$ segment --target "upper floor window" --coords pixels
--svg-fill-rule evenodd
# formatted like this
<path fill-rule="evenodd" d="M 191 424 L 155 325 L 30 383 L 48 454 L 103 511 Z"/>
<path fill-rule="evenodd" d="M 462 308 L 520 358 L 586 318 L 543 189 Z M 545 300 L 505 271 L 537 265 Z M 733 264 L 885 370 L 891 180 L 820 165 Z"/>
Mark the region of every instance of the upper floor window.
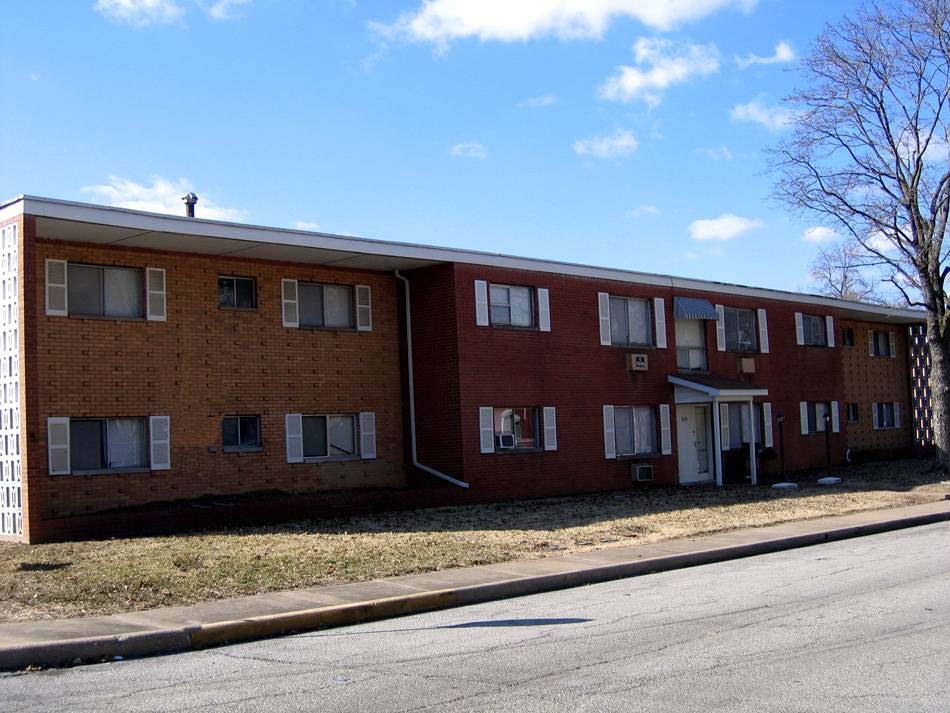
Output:
<path fill-rule="evenodd" d="M 855 346 L 855 339 L 854 332 L 853 328 L 849 327 L 843 327 L 842 330 L 842 344 L 847 347 L 851 347 Z"/>
<path fill-rule="evenodd" d="M 142 270 L 129 268 L 97 266 L 72 263 L 68 263 L 67 273 L 68 299 L 68 314 L 86 316 L 104 316 L 126 318 L 140 318 L 144 316 L 143 281 Z"/>
<path fill-rule="evenodd" d="M 824 317 L 804 314 L 802 315 L 803 341 L 803 345 L 822 346 L 827 346 L 828 344 L 826 321 Z"/>
<path fill-rule="evenodd" d="M 301 282 L 297 285 L 299 305 L 299 323 L 301 327 L 316 327 L 345 329 L 354 328 L 354 304 L 352 287 L 345 285 L 306 283 Z"/>
<path fill-rule="evenodd" d="M 255 280 L 252 278 L 221 276 L 218 279 L 219 307 L 226 307 L 252 309 L 256 307 L 256 299 Z"/>
<path fill-rule="evenodd" d="M 489 289 L 490 299 L 490 312 L 492 325 L 501 326 L 534 327 L 533 290 L 528 287 L 512 286 L 496 284 L 491 284 Z"/>
<path fill-rule="evenodd" d="M 725 306 L 723 310 L 723 315 L 725 343 L 725 350 L 732 352 L 754 352 L 758 350 L 757 336 L 756 313 L 753 309 L 736 308 Z"/>
<path fill-rule="evenodd" d="M 677 360 L 677 367 L 682 370 L 706 371 L 707 367 L 707 360 L 705 334 L 705 321 L 695 319 L 676 319 L 675 324 L 675 329 Z"/>
<path fill-rule="evenodd" d="M 894 340 L 893 333 L 886 331 L 869 331 L 870 346 L 870 353 L 872 356 L 885 357 L 890 357 L 895 356 L 894 349 Z"/>
<path fill-rule="evenodd" d="M 611 343 L 619 345 L 651 345 L 651 311 L 649 303 L 646 299 L 631 298 L 610 296 L 609 302 Z"/>

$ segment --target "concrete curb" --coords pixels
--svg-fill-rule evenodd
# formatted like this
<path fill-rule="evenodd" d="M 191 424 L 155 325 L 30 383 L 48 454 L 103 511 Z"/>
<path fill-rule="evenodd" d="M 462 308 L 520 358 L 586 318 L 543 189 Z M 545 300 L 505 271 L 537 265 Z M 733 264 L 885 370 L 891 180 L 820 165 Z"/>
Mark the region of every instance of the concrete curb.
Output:
<path fill-rule="evenodd" d="M 78 659 L 83 663 L 197 650 L 232 643 L 245 642 L 295 632 L 311 631 L 568 588 L 724 561 L 941 522 L 950 521 L 950 510 L 904 517 L 746 543 L 605 565 L 579 568 L 572 571 L 520 577 L 505 580 L 289 612 L 159 630 L 0 647 L 0 670 L 18 670 L 30 667 L 52 667 L 69 665 Z"/>

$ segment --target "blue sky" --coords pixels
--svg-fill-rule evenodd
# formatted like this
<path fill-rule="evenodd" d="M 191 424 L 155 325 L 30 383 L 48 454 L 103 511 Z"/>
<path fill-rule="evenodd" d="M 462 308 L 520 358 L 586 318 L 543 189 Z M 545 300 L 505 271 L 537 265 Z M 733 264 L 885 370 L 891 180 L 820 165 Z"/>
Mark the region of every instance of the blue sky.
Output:
<path fill-rule="evenodd" d="M 858 6 L 850 0 L 393 0 L 85 0 L 67 3 L 9 3 L 0 32 L 0 197 L 29 194 L 178 212 L 186 189 L 199 193 L 198 216 L 506 253 L 791 289 L 808 289 L 808 265 L 828 231 L 772 202 L 763 151 L 780 139 L 789 113 L 780 101 L 797 83 L 796 63 L 822 28 Z"/>

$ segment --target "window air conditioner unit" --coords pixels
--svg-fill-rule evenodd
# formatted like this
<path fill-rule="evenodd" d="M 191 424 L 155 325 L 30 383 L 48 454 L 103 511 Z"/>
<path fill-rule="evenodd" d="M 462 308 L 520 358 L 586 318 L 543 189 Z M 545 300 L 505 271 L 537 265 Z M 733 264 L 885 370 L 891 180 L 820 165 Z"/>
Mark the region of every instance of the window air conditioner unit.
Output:
<path fill-rule="evenodd" d="M 516 444 L 514 434 L 510 433 L 496 434 L 496 447 L 500 449 L 514 449 Z"/>
<path fill-rule="evenodd" d="M 744 357 L 739 359 L 738 369 L 739 373 L 748 374 L 752 374 L 756 373 L 754 358 Z"/>
<path fill-rule="evenodd" d="M 634 464 L 632 467 L 632 475 L 634 480 L 638 482 L 653 481 L 653 472 L 654 470 L 652 465 Z"/>
<path fill-rule="evenodd" d="M 647 354 L 637 353 L 629 353 L 626 355 L 627 369 L 629 371 L 648 371 L 648 358 Z"/>

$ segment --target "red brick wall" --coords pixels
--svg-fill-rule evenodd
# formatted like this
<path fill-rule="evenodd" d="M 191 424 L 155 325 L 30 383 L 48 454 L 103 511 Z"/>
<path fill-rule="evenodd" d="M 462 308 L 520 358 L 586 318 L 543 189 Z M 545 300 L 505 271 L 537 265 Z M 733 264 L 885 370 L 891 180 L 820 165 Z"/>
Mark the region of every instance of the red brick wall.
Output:
<path fill-rule="evenodd" d="M 38 527 L 36 517 L 53 518 L 151 502 L 268 490 L 299 492 L 404 485 L 402 415 L 395 280 L 391 275 L 302 265 L 111 248 L 39 240 L 28 274 L 35 327 L 27 335 L 36 342 L 31 383 L 36 389 L 29 419 L 30 489 L 43 495 L 31 504 L 31 528 Z M 171 416 L 172 470 L 149 473 L 65 476 L 47 476 L 46 418 L 51 415 L 76 417 Z M 166 268 L 167 322 L 45 316 L 45 257 L 94 264 Z M 376 412 L 377 460 L 321 464 L 286 464 L 283 420 L 286 413 L 353 413 L 366 410 Z M 289 329 L 281 326 L 280 279 L 371 285 L 373 305 L 372 332 Z M 225 454 L 221 448 L 221 417 L 236 413 L 261 415 L 264 449 L 261 453 Z M 255 277 L 259 308 L 252 310 L 218 309 L 217 278 L 219 274 Z M 30 221 L 25 238 L 33 238 Z"/>

